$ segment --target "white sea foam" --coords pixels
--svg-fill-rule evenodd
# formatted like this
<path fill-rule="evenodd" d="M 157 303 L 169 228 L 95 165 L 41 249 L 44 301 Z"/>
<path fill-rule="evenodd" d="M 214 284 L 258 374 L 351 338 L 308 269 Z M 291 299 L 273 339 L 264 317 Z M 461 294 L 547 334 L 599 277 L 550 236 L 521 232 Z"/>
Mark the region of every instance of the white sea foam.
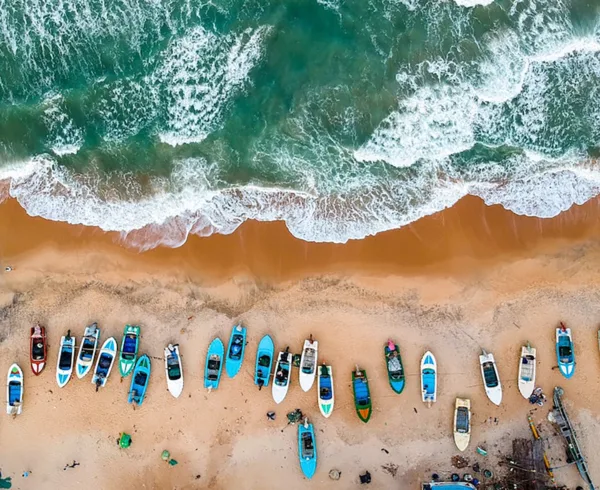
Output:
<path fill-rule="evenodd" d="M 264 39 L 270 30 L 267 26 L 254 30 L 248 29 L 238 35 L 219 36 L 201 27 L 196 27 L 184 36 L 173 41 L 163 56 L 163 64 L 156 76 L 157 84 L 167 86 L 162 98 L 166 103 L 167 129 L 160 134 L 160 140 L 173 146 L 202 141 L 213 131 L 219 127 L 229 103 L 245 86 L 249 73 L 259 60 L 262 54 Z"/>
<path fill-rule="evenodd" d="M 77 153 L 83 144 L 83 132 L 75 123 L 67 113 L 64 107 L 64 98 L 60 95 L 52 95 L 43 102 L 43 119 L 47 127 L 48 139 L 48 145 L 57 156 Z"/>
<path fill-rule="evenodd" d="M 460 6 L 469 7 L 483 6 L 487 6 L 493 3 L 494 0 L 454 0 L 455 3 Z"/>

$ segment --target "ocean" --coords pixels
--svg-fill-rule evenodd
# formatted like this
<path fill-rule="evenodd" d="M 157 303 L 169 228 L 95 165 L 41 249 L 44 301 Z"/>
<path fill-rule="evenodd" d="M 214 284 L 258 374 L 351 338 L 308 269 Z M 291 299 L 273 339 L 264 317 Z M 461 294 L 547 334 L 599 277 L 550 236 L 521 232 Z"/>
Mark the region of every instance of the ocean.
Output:
<path fill-rule="evenodd" d="M 0 0 L 0 183 L 31 215 L 121 232 L 125 242 L 142 249 L 183 244 L 189 234 L 231 233 L 246 220 L 284 220 L 292 235 L 307 241 L 344 242 L 400 227 L 448 207 L 469 193 L 523 215 L 551 217 L 600 193 L 600 1 L 572 0 Z"/>

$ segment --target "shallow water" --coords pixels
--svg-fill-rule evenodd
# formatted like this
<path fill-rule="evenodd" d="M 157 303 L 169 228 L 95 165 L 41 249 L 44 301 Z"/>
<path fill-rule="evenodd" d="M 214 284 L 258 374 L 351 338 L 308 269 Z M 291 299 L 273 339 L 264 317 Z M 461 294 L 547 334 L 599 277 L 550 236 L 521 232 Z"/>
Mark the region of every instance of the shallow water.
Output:
<path fill-rule="evenodd" d="M 31 215 L 126 232 L 146 228 L 131 242 L 142 248 L 181 244 L 189 234 L 230 233 L 246 219 L 285 220 L 292 234 L 305 240 L 341 242 L 398 227 L 449 206 L 468 193 L 480 196 L 489 204 L 499 203 L 516 213 L 549 217 L 600 193 L 600 175 L 595 161 L 600 140 L 600 34 L 598 9 L 585 1 L 529 0 L 305 0 L 269 1 L 237 0 L 204 2 L 176 0 L 0 0 L 0 178 Z"/>

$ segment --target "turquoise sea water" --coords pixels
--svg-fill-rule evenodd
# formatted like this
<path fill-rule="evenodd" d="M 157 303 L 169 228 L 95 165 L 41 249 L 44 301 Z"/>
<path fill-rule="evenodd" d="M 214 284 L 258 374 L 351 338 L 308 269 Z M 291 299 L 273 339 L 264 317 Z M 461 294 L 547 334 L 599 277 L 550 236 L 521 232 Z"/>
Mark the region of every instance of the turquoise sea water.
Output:
<path fill-rule="evenodd" d="M 132 243 L 143 248 L 161 243 L 176 246 L 191 234 L 230 233 L 246 219 L 285 220 L 292 234 L 305 240 L 341 242 L 398 227 L 449 206 L 468 193 L 480 196 L 489 204 L 499 203 L 517 213 L 549 217 L 600 193 L 600 173 L 595 161 L 600 143 L 600 2 L 541 0 L 0 0 L 0 178 L 30 214 L 130 233 Z"/>

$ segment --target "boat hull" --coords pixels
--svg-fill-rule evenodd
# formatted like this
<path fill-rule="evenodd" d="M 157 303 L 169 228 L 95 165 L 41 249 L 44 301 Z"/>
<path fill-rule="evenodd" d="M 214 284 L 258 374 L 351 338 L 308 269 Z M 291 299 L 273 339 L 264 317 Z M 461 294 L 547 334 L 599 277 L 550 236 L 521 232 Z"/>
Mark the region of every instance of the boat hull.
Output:
<path fill-rule="evenodd" d="M 454 421 L 454 440 L 457 447 L 460 451 L 465 451 L 469 445 L 471 432 L 471 405 L 469 399 L 456 398 L 455 402 Z M 465 433 L 465 424 L 467 428 Z"/>
<path fill-rule="evenodd" d="M 35 327 L 32 327 L 30 333 L 30 363 L 33 374 L 37 376 L 44 370 L 47 360 L 47 346 L 46 331 L 45 327 L 38 325 L 40 329 L 40 334 L 35 334 Z M 41 356 L 39 354 L 41 350 Z"/>
<path fill-rule="evenodd" d="M 62 336 L 61 339 L 57 363 L 56 378 L 58 386 L 61 388 L 65 386 L 71 378 L 73 370 L 75 354 L 75 337 Z"/>
<path fill-rule="evenodd" d="M 390 386 L 395 393 L 400 394 L 404 390 L 405 386 L 405 378 L 404 373 L 400 379 L 394 379 L 390 371 L 389 364 L 390 355 L 395 352 L 400 364 L 403 373 L 402 358 L 401 360 L 399 345 L 395 344 L 395 348 L 392 352 L 387 345 L 384 348 L 384 352 L 387 372 Z"/>
<path fill-rule="evenodd" d="M 75 369 L 76 374 L 79 379 L 83 378 L 91 369 L 98 346 L 100 334 L 100 329 L 98 328 L 96 323 L 86 327 L 84 331 L 84 334 L 77 357 Z M 93 345 L 93 349 L 91 355 L 88 357 L 84 357 L 83 349 L 86 342 L 87 338 Z"/>
<path fill-rule="evenodd" d="M 437 402 L 437 391 L 438 387 L 437 372 L 437 362 L 435 356 L 428 350 L 421 359 L 420 370 L 422 401 L 429 404 Z"/>
<path fill-rule="evenodd" d="M 565 378 L 569 379 L 575 374 L 575 357 L 574 346 L 571 329 L 567 328 L 563 330 L 562 328 L 556 328 L 556 353 L 559 369 L 561 373 Z M 561 355 L 561 350 L 565 348 L 570 348 L 571 354 L 568 359 L 563 355 Z"/>
<path fill-rule="evenodd" d="M 205 363 L 204 384 L 205 388 L 211 390 L 216 390 L 219 385 L 223 367 L 224 359 L 224 345 L 220 338 L 216 337 L 209 346 Z M 213 380 L 209 379 L 209 363 L 212 356 L 218 357 L 219 363 L 219 367 L 216 373 L 216 379 Z"/>
<path fill-rule="evenodd" d="M 7 414 L 12 415 L 19 415 L 22 413 L 24 392 L 24 380 L 23 373 L 20 367 L 16 363 L 9 366 L 7 377 L 7 398 L 6 396 L 7 404 Z"/>
<path fill-rule="evenodd" d="M 126 377 L 131 374 L 136 364 L 136 360 L 139 348 L 139 340 L 141 328 L 138 326 L 126 325 L 123 332 L 123 336 L 119 358 L 119 371 L 122 377 Z"/>
<path fill-rule="evenodd" d="M 483 381 L 486 394 L 489 400 L 494 404 L 498 406 L 501 404 L 502 398 L 502 386 L 493 354 L 485 352 L 479 356 L 480 366 Z M 490 380 L 486 380 L 486 367 L 493 369 L 497 383 L 497 385 L 490 384 Z"/>
<path fill-rule="evenodd" d="M 300 424 L 298 428 L 298 450 L 300 466 L 303 473 L 310 480 L 315 474 L 317 466 L 317 450 L 314 429 L 312 424 L 304 423 L 306 424 Z M 303 451 L 304 439 L 309 438 L 312 442 L 312 455 L 303 457 L 306 451 Z"/>
<path fill-rule="evenodd" d="M 372 414 L 372 403 L 370 394 L 370 390 L 368 382 L 367 374 L 365 370 L 360 370 L 363 376 L 357 376 L 357 371 L 352 371 L 352 382 L 355 405 L 356 412 L 360 420 L 366 423 L 369 421 Z"/>
<path fill-rule="evenodd" d="M 272 385 L 272 395 L 276 404 L 280 404 L 285 399 L 290 385 L 292 364 L 292 354 L 288 352 L 280 352 L 277 359 L 274 372 L 274 379 Z M 283 384 L 279 384 L 277 372 L 284 371 L 287 369 L 287 377 L 285 377 Z"/>
<path fill-rule="evenodd" d="M 133 370 L 128 399 L 128 403 L 134 403 L 141 407 L 143 403 L 149 382 L 151 371 L 151 363 L 150 359 L 147 355 L 143 355 L 138 358 Z"/>
<path fill-rule="evenodd" d="M 315 381 L 318 358 L 318 341 L 305 340 L 302 353 L 299 372 L 299 384 L 304 392 L 308 392 L 312 387 Z"/>
<path fill-rule="evenodd" d="M 169 344 L 164 350 L 165 368 L 165 372 L 168 390 L 174 398 L 178 398 L 182 393 L 184 382 L 182 363 L 178 344 L 173 345 Z M 170 361 L 175 364 L 176 372 L 178 367 L 178 377 L 169 375 L 169 363 Z"/>
<path fill-rule="evenodd" d="M 525 399 L 529 399 L 535 389 L 536 369 L 536 364 L 537 360 L 535 348 L 528 346 L 523 346 L 521 350 L 518 379 L 518 387 L 521 394 Z"/>
<path fill-rule="evenodd" d="M 109 337 L 103 344 L 98 354 L 91 383 L 98 386 L 103 387 L 105 386 L 117 356 L 117 342 L 113 337 Z M 107 363 L 107 367 L 100 367 L 101 360 Z"/>
<path fill-rule="evenodd" d="M 319 368 L 319 376 L 317 377 L 318 397 L 318 403 L 321 414 L 326 418 L 331 416 L 334 406 L 334 388 L 332 366 L 324 365 Z M 322 391 L 324 388 L 330 391 L 325 397 Z M 324 369 L 326 370 L 326 376 L 320 372 Z"/>
<path fill-rule="evenodd" d="M 246 328 L 239 325 L 233 327 L 227 350 L 225 364 L 225 369 L 228 377 L 233 378 L 239 373 L 243 362 L 245 350 L 246 338 Z M 234 356 L 232 349 L 234 349 L 234 343 L 236 339 L 241 339 L 240 351 Z"/>
<path fill-rule="evenodd" d="M 273 363 L 274 351 L 274 343 L 272 339 L 269 335 L 265 335 L 259 343 L 256 356 L 255 371 L 254 384 L 260 386 L 262 382 L 262 387 L 267 387 L 269 383 L 271 368 Z M 260 365 L 260 359 L 265 359 L 269 357 L 268 365 Z"/>

